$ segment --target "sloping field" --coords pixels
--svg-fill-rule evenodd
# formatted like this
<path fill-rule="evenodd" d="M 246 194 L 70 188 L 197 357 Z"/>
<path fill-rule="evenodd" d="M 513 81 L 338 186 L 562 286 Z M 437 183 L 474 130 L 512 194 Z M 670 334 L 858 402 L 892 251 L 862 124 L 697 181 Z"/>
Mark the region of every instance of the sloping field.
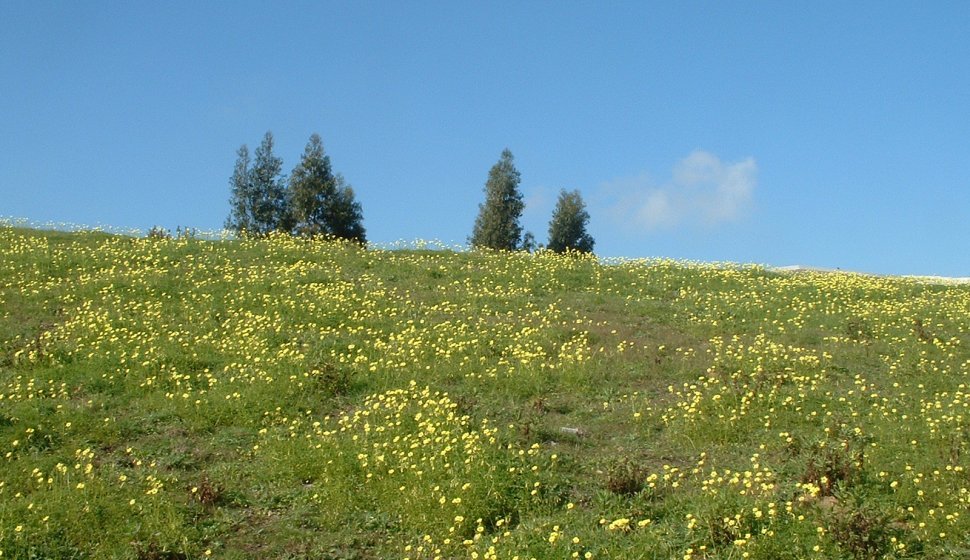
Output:
<path fill-rule="evenodd" d="M 781 274 L 759 268 L 657 261 L 601 263 L 591 259 L 545 255 L 365 250 L 353 245 L 284 238 L 256 241 L 154 240 L 94 233 L 60 233 L 4 228 L 0 230 L 0 547 L 4 558 L 523 558 L 950 558 L 970 556 L 970 287 L 836 273 Z"/>

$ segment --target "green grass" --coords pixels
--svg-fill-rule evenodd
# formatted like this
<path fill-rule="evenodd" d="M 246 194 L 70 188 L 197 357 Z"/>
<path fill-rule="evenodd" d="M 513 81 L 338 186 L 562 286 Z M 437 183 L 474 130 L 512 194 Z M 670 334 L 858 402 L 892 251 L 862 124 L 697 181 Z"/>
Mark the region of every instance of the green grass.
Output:
<path fill-rule="evenodd" d="M 847 274 L 775 274 L 758 267 L 653 260 L 601 263 L 593 258 L 416 250 L 365 250 L 355 245 L 282 238 L 242 241 L 169 240 L 0 228 L 0 550 L 3 558 L 414 558 L 949 558 L 970 556 L 970 381 L 970 288 Z"/>

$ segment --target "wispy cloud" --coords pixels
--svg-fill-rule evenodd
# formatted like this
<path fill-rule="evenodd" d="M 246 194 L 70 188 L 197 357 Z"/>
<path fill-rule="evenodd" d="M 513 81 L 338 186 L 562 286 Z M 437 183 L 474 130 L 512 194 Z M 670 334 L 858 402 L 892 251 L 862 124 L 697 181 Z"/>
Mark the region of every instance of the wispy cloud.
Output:
<path fill-rule="evenodd" d="M 523 201 L 525 205 L 524 214 L 534 213 L 544 215 L 553 208 L 556 196 L 552 188 L 543 186 L 537 186 L 525 192 Z"/>
<path fill-rule="evenodd" d="M 557 195 L 556 191 L 550 187 L 544 186 L 537 186 L 523 192 L 525 208 L 523 213 L 522 220 L 526 230 L 530 230 L 536 235 L 542 236 L 546 232 L 546 228 L 554 207 Z"/>
<path fill-rule="evenodd" d="M 678 162 L 673 169 L 671 180 L 665 183 L 656 183 L 645 173 L 638 176 L 613 180 L 602 186 L 602 196 L 607 199 L 614 217 L 639 230 L 668 229 L 684 225 L 709 227 L 737 221 L 744 216 L 752 201 L 757 181 L 757 165 L 752 157 L 735 163 L 725 163 L 712 153 L 697 150 Z"/>

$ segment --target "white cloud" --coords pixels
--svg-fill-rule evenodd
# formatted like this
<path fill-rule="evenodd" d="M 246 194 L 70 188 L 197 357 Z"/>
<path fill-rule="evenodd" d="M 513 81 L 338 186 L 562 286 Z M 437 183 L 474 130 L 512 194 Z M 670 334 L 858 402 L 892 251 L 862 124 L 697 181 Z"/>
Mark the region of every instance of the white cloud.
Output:
<path fill-rule="evenodd" d="M 670 196 L 665 192 L 661 190 L 654 190 L 646 193 L 641 202 L 630 207 L 635 212 L 634 219 L 635 223 L 648 224 L 656 227 L 663 226 L 671 226 L 676 225 L 676 210 L 671 203 Z"/>
<path fill-rule="evenodd" d="M 603 197 L 608 200 L 614 217 L 635 228 L 645 230 L 667 229 L 685 225 L 710 227 L 739 220 L 744 216 L 751 203 L 757 180 L 757 165 L 752 157 L 735 163 L 724 163 L 716 155 L 703 151 L 695 151 L 674 166 L 671 180 L 665 184 L 656 184 L 647 174 L 615 180 L 603 185 Z"/>

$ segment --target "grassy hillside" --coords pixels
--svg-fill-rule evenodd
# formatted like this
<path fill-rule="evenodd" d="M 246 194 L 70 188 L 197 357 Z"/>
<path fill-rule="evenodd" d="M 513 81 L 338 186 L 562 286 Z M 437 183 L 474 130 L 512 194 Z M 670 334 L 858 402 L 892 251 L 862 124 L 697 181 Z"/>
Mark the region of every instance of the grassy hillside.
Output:
<path fill-rule="evenodd" d="M 363 250 L 358 246 L 291 239 L 233 242 L 140 239 L 91 233 L 58 233 L 0 228 L 0 548 L 4 558 L 683 558 L 949 558 L 970 556 L 970 288 L 841 274 L 774 274 L 759 268 L 656 261 L 601 264 L 592 259 L 545 255 Z"/>

